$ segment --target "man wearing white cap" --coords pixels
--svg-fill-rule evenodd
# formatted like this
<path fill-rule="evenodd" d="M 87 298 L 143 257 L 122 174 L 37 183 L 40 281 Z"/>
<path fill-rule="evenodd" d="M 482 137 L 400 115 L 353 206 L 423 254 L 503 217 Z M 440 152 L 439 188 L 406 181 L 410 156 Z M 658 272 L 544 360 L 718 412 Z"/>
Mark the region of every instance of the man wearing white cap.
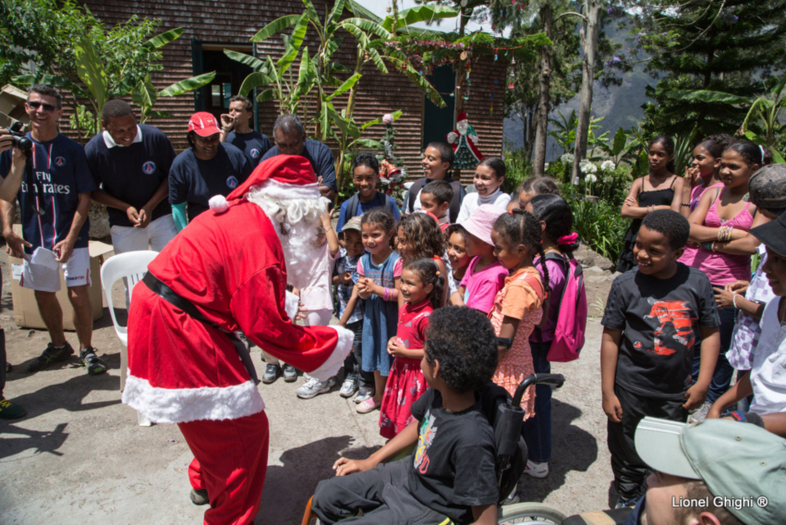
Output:
<path fill-rule="evenodd" d="M 624 525 L 657 525 L 696 524 L 708 525 L 759 524 L 781 524 L 786 522 L 786 440 L 754 424 L 725 420 L 708 420 L 694 425 L 647 417 L 638 424 L 635 436 L 636 453 L 655 471 L 647 480 L 649 488 Z"/>
<path fill-rule="evenodd" d="M 188 128 L 188 140 L 191 147 L 181 153 L 174 159 L 169 174 L 169 198 L 176 227 L 180 231 L 197 216 L 208 209 L 208 200 L 215 195 L 227 195 L 245 181 L 253 169 L 249 161 L 243 152 L 231 144 L 219 142 L 220 132 L 215 117 L 208 112 L 197 112 L 190 117 Z"/>
<path fill-rule="evenodd" d="M 285 297 L 287 283 L 302 289 L 308 278 L 314 256 L 313 246 L 327 201 L 320 196 L 317 180 L 307 160 L 297 156 L 280 156 L 260 164 L 246 182 L 228 196 L 211 198 L 211 210 L 202 214 L 174 239 L 149 266 L 147 275 L 135 288 L 129 314 L 128 378 L 122 400 L 154 422 L 178 424 L 195 457 L 189 468 L 193 502 L 202 504 L 206 495 L 212 507 L 205 514 L 205 523 L 252 523 L 257 513 L 266 472 L 269 435 L 264 403 L 257 389 L 256 373 L 244 345 L 238 341 L 235 332 L 240 331 L 263 350 L 325 381 L 337 373 L 355 338 L 349 330 L 336 326 L 301 327 L 292 323 L 299 302 L 292 293 Z"/>

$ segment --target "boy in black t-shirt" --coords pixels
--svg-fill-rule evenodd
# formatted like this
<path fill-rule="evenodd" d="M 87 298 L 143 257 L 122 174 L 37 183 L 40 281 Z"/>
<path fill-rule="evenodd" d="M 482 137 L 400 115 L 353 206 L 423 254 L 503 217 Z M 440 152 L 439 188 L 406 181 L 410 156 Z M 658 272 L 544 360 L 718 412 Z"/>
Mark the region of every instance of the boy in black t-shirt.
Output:
<path fill-rule="evenodd" d="M 608 417 L 608 443 L 615 480 L 614 484 L 619 496 L 617 507 L 632 505 L 641 494 L 648 468 L 635 451 L 634 440 L 635 429 L 641 419 L 646 416 L 685 421 L 688 410 L 699 407 L 705 400 L 719 351 L 719 319 L 711 285 L 703 272 L 676 262 L 684 250 L 690 228 L 688 221 L 678 213 L 670 210 L 657 210 L 644 217 L 633 251 L 638 267 L 618 277 L 613 283 L 601 323 L 604 327 L 601 350 L 601 364 L 603 408 Z M 697 332 L 701 337 L 701 367 L 697 383 L 690 388 L 692 363 Z"/>
<path fill-rule="evenodd" d="M 415 421 L 366 460 L 351 460 L 342 457 L 333 464 L 337 477 L 319 482 L 313 499 L 312 509 L 324 524 L 341 523 L 387 525 L 414 523 L 425 525 L 443 523 L 446 516 L 458 524 L 474 523 L 488 525 L 497 523 L 496 505 L 498 490 L 495 472 L 495 443 L 492 429 L 481 408 L 480 391 L 490 380 L 497 366 L 496 338 L 490 322 L 480 312 L 464 307 L 449 306 L 436 310 L 431 316 L 421 368 L 430 388 L 411 408 Z M 414 453 L 399 462 L 382 463 L 417 443 Z M 365 516 L 352 518 L 361 509 Z"/>

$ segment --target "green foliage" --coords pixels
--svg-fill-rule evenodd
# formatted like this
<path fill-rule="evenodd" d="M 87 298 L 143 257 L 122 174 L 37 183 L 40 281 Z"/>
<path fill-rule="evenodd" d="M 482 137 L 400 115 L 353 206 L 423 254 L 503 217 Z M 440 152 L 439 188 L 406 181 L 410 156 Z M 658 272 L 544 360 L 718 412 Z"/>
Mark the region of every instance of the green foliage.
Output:
<path fill-rule="evenodd" d="M 563 150 L 563 154 L 573 152 L 575 143 L 576 132 L 578 125 L 578 120 L 573 109 L 568 117 L 557 111 L 561 120 L 553 119 L 549 119 L 550 123 L 557 127 L 555 130 L 549 132 L 548 135 L 552 136 Z M 602 121 L 605 117 L 592 118 L 591 116 L 588 139 L 588 146 L 608 149 L 608 130 L 599 136 L 595 135 L 594 130 L 602 128 L 597 124 Z"/>
<path fill-rule="evenodd" d="M 506 147 L 503 152 L 503 156 L 506 167 L 506 176 L 503 185 L 503 191 L 507 193 L 512 193 L 517 191 L 524 180 L 531 177 L 533 172 L 532 162 L 528 153 L 525 149 L 513 149 Z"/>
<path fill-rule="evenodd" d="M 156 93 L 150 80 L 151 72 L 163 70 L 161 48 L 182 35 L 182 28 L 173 29 L 151 37 L 160 24 L 160 20 L 139 19 L 136 15 L 110 28 L 94 17 L 87 7 L 83 7 L 71 0 L 59 3 L 54 0 L 4 0 L 0 6 L 0 57 L 2 82 L 12 78 L 16 84 L 25 85 L 42 82 L 67 90 L 66 100 L 74 109 L 76 116 L 70 120 L 82 137 L 98 130 L 98 122 L 104 103 L 108 100 L 132 94 L 142 110 L 142 119 L 163 114 L 151 111 L 156 97 L 175 96 L 200 87 L 212 79 L 212 74 L 186 79 Z M 92 110 L 80 109 L 75 97 L 88 99 Z"/>
<path fill-rule="evenodd" d="M 623 246 L 623 237 L 630 224 L 630 219 L 623 219 L 620 215 L 620 206 L 616 206 L 604 200 L 582 195 L 571 185 L 566 184 L 561 187 L 562 194 L 572 208 L 574 229 L 578 234 L 582 242 L 586 244 L 599 254 L 613 261 L 617 261 Z"/>
<path fill-rule="evenodd" d="M 650 87 L 646 94 L 657 102 L 645 106 L 647 118 L 643 128 L 649 133 L 676 134 L 684 130 L 686 122 L 697 127 L 696 137 L 700 138 L 717 133 L 734 133 L 744 119 L 747 109 L 739 106 L 742 98 L 763 96 L 768 81 L 786 67 L 786 0 L 726 0 L 722 2 L 679 2 L 675 0 L 662 0 L 656 3 L 641 2 L 640 15 L 636 17 L 637 27 L 632 30 L 640 49 L 649 55 L 647 71 L 662 78 L 654 88 Z"/>

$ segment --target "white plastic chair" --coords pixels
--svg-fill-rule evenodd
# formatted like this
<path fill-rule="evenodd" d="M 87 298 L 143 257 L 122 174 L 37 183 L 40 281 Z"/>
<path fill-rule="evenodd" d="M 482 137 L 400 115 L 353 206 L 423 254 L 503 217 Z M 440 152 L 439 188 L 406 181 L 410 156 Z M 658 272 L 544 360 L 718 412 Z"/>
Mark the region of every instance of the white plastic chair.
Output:
<path fill-rule="evenodd" d="M 115 282 L 121 279 L 126 279 L 128 301 L 130 306 L 133 287 L 142 279 L 147 272 L 147 266 L 159 253 L 152 251 L 133 251 L 112 256 L 101 266 L 101 281 L 109 310 L 115 330 L 122 344 L 121 355 L 121 374 L 120 391 L 124 389 L 127 372 L 127 344 L 128 336 L 126 327 L 119 325 L 115 313 L 112 296 L 112 288 Z M 151 422 L 140 413 L 138 413 L 138 421 L 140 426 L 151 426 Z"/>

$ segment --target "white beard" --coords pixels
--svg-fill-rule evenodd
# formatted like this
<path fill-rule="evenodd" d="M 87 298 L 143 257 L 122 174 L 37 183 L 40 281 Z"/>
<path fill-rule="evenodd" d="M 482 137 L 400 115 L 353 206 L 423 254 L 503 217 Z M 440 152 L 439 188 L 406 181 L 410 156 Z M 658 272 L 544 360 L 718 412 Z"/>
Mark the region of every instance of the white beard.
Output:
<path fill-rule="evenodd" d="M 287 283 L 301 290 L 308 285 L 312 277 L 312 267 L 319 259 L 322 252 L 322 247 L 316 245 L 317 237 L 317 230 L 321 225 L 320 215 L 323 213 L 327 199 L 323 197 L 312 199 L 283 199 L 266 194 L 264 189 L 252 188 L 247 195 L 247 200 L 260 206 L 271 221 L 278 236 L 282 246 L 287 273 Z"/>
<path fill-rule="evenodd" d="M 468 131 L 469 126 L 468 121 L 464 120 L 459 122 L 458 122 L 456 126 L 457 129 L 461 135 L 466 135 Z"/>

